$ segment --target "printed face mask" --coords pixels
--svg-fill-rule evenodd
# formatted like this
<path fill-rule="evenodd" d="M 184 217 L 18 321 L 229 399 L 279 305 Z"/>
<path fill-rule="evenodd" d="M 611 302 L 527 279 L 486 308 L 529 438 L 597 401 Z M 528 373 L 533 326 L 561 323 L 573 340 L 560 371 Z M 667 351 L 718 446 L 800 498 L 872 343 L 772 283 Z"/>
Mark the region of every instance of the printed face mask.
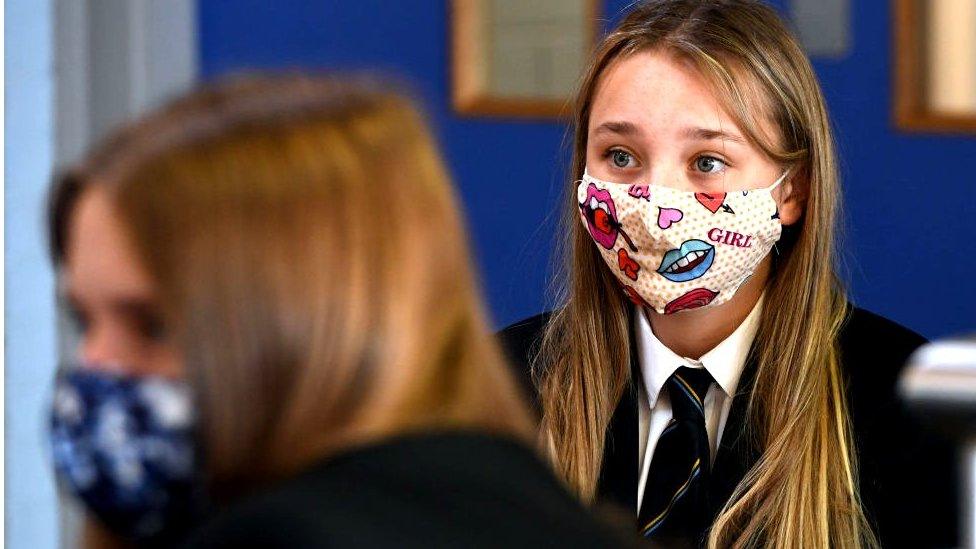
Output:
<path fill-rule="evenodd" d="M 125 376 L 94 369 L 77 367 L 60 373 L 55 383 L 50 429 L 51 452 L 57 475 L 63 486 L 85 503 L 89 510 L 114 532 L 130 540 L 141 541 L 166 539 L 183 533 L 203 512 L 203 494 L 193 433 L 194 423 L 188 388 L 185 383 L 160 378 Z"/>
<path fill-rule="evenodd" d="M 779 239 L 782 231 L 776 203 L 770 193 L 786 178 L 786 173 L 768 188 L 720 193 L 702 193 L 652 185 L 629 185 L 598 180 L 585 173 L 577 191 L 581 219 L 607 264 L 633 302 L 663 314 L 722 304 L 728 301 Z"/>

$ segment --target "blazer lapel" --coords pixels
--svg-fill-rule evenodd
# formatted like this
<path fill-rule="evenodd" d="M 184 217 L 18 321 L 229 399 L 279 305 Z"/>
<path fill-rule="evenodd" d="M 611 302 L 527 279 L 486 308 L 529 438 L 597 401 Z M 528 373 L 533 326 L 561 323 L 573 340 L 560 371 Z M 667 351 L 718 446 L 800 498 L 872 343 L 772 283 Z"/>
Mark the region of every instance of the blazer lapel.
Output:
<path fill-rule="evenodd" d="M 619 401 L 608 427 L 597 490 L 598 500 L 611 502 L 634 516 L 635 522 L 637 515 L 637 498 L 639 437 L 637 392 L 635 383 L 640 379 L 636 342 L 634 332 L 630 329 L 630 381 Z"/>
<path fill-rule="evenodd" d="M 730 498 L 735 488 L 759 457 L 759 449 L 746 430 L 747 412 L 749 397 L 754 383 L 757 364 L 751 352 L 745 367 L 722 434 L 721 441 L 709 479 L 708 500 L 713 516 L 717 516 L 725 504 Z"/>

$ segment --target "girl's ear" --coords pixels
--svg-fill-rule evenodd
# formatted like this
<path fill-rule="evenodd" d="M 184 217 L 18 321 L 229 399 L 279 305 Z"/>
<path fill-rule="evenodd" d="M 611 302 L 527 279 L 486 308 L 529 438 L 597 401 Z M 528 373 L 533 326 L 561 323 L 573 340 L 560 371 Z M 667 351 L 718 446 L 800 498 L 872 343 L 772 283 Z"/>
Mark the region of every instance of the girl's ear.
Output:
<path fill-rule="evenodd" d="M 808 191 L 808 180 L 805 169 L 795 173 L 788 174 L 786 178 L 776 191 L 778 192 L 777 201 L 780 221 L 782 225 L 791 225 L 797 222 L 802 216 L 804 212 L 806 204 Z"/>

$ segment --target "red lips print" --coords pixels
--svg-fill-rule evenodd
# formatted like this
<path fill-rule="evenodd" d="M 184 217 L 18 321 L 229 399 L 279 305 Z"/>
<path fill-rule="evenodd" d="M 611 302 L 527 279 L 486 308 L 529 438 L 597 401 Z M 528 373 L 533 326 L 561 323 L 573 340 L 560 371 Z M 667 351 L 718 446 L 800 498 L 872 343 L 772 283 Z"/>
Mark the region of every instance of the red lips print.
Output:
<path fill-rule="evenodd" d="M 621 227 L 616 217 L 616 208 L 613 200 L 608 190 L 600 189 L 591 183 L 587 189 L 586 199 L 579 205 L 581 213 L 587 224 L 588 229 L 593 239 L 605 249 L 610 250 L 614 247 Z"/>
<path fill-rule="evenodd" d="M 641 297 L 639 293 L 633 288 L 625 285 L 624 290 L 631 302 L 640 307 L 650 308 L 651 307 L 649 303 Z"/>
<path fill-rule="evenodd" d="M 637 280 L 640 267 L 638 263 L 630 257 L 626 249 L 622 248 L 618 252 L 618 265 L 621 271 L 624 272 L 627 277 L 635 281 Z"/>
<path fill-rule="evenodd" d="M 579 204 L 581 214 L 593 239 L 601 246 L 608 250 L 612 250 L 615 245 L 618 235 L 622 236 L 631 250 L 636 252 L 637 248 L 622 227 L 617 217 L 615 204 L 609 191 L 599 188 L 591 182 L 588 187 L 585 200 Z"/>
<path fill-rule="evenodd" d="M 596 209 L 593 214 L 593 222 L 597 229 L 606 234 L 612 234 L 615 229 L 608 214 L 601 209 Z"/>
<path fill-rule="evenodd" d="M 716 213 L 721 208 L 725 201 L 726 193 L 695 193 L 696 200 L 712 213 Z"/>
<path fill-rule="evenodd" d="M 665 314 L 672 314 L 679 311 L 702 307 L 709 304 L 719 293 L 705 288 L 696 288 L 686 293 L 667 304 L 664 311 Z"/>

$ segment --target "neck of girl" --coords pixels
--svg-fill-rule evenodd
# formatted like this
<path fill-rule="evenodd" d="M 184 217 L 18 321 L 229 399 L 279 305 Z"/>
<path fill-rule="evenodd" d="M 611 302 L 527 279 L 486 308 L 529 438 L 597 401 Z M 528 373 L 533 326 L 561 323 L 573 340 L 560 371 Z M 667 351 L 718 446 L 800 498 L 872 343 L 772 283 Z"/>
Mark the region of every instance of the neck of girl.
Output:
<path fill-rule="evenodd" d="M 676 354 L 686 358 L 697 360 L 732 334 L 748 316 L 759 301 L 769 276 L 772 258 L 766 256 L 753 274 L 736 292 L 732 299 L 721 305 L 685 311 L 669 315 L 660 314 L 648 309 L 646 312 L 654 334 L 662 343 Z"/>

